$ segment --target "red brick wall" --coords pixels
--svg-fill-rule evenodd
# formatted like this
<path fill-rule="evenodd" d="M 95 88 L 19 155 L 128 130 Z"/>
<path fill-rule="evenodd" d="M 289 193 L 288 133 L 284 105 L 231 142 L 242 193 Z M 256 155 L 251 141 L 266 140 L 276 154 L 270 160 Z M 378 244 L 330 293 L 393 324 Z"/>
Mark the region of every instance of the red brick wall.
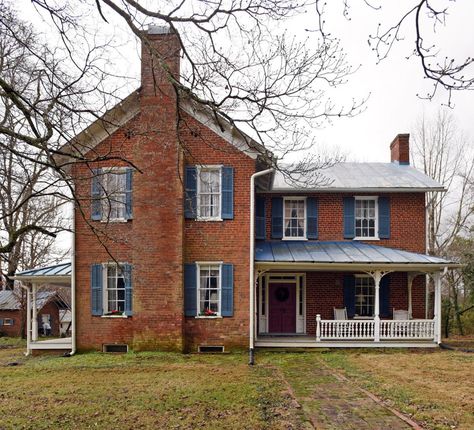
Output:
<path fill-rule="evenodd" d="M 0 326 L 0 333 L 7 336 L 14 337 L 19 337 L 21 332 L 21 316 L 20 311 L 14 311 L 0 310 L 0 319 L 10 318 L 14 320 L 12 326 L 6 326 L 4 325 Z"/>
<path fill-rule="evenodd" d="M 197 319 L 193 317 L 187 317 L 185 322 L 186 350 L 196 350 L 198 345 L 225 345 L 226 349 L 234 347 L 244 347 L 248 346 L 249 319 L 248 315 L 249 305 L 249 262 L 249 193 L 250 177 L 255 171 L 255 161 L 225 141 L 209 129 L 187 115 L 183 113 L 186 124 L 181 136 L 189 152 L 185 159 L 186 164 L 193 165 L 205 164 L 234 166 L 234 219 L 214 222 L 185 220 L 184 241 L 184 262 L 207 261 L 221 261 L 234 264 L 234 316 L 220 319 Z"/>
<path fill-rule="evenodd" d="M 391 220 L 391 230 L 390 239 L 367 242 L 377 245 L 392 247 L 425 254 L 425 198 L 424 193 L 401 193 L 379 194 L 372 193 L 368 195 L 390 196 Z M 311 194 L 307 193 L 297 195 L 317 197 L 319 205 L 318 219 L 319 237 L 320 241 L 343 240 L 343 197 L 352 195 L 345 193 L 319 193 Z M 271 239 L 271 198 L 278 196 L 288 196 L 292 193 L 282 195 L 274 194 L 266 194 L 266 213 L 267 223 L 266 230 L 267 240 Z"/>
<path fill-rule="evenodd" d="M 346 273 L 338 272 L 306 272 L 306 291 L 307 297 L 306 310 L 307 332 L 310 335 L 315 335 L 316 331 L 315 319 L 317 314 L 321 315 L 322 319 L 334 319 L 333 307 L 340 308 L 344 307 L 343 294 L 343 277 Z M 397 272 L 390 275 L 390 310 L 394 308 L 408 310 L 407 275 L 405 272 Z M 412 294 L 413 318 L 425 318 L 425 299 L 424 276 L 418 276 L 413 283 Z"/>
<path fill-rule="evenodd" d="M 409 134 L 398 134 L 392 142 L 390 146 L 391 154 L 391 162 L 398 162 L 404 164 L 409 164 L 410 160 L 409 153 Z"/>

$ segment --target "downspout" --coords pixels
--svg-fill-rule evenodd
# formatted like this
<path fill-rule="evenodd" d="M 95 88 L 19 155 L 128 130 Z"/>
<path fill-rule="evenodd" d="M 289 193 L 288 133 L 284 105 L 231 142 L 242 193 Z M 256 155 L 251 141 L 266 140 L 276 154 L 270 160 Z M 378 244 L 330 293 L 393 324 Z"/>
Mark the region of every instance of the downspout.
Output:
<path fill-rule="evenodd" d="M 73 356 L 76 352 L 76 291 L 75 287 L 76 285 L 76 281 L 75 258 L 76 258 L 75 247 L 76 232 L 75 227 L 75 204 L 74 202 L 72 210 L 73 214 L 72 219 L 72 232 L 73 234 L 71 250 L 71 338 L 72 348 L 68 356 Z"/>
<path fill-rule="evenodd" d="M 255 340 L 254 336 L 255 314 L 255 272 L 254 265 L 255 243 L 255 178 L 274 172 L 273 167 L 253 174 L 250 181 L 250 240 L 249 263 L 249 276 L 250 314 L 249 341 L 249 365 L 254 365 L 254 344 Z"/>
<path fill-rule="evenodd" d="M 32 355 L 31 354 L 31 301 L 30 292 L 29 288 L 25 286 L 20 282 L 20 286 L 26 290 L 27 298 L 27 319 L 26 323 L 27 335 L 27 349 L 25 355 L 26 356 Z"/>

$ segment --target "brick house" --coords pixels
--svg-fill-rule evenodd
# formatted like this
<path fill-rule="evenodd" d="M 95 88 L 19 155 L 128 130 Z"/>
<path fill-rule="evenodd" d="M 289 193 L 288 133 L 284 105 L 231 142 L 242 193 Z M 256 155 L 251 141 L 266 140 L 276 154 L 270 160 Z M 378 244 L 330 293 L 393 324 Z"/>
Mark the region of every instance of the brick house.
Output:
<path fill-rule="evenodd" d="M 226 349 L 283 346 L 436 346 L 440 340 L 440 272 L 454 263 L 425 254 L 425 193 L 443 190 L 441 186 L 409 165 L 409 135 L 398 135 L 390 146 L 391 163 L 342 163 L 324 171 L 328 185 L 309 187 L 286 183 L 282 175 L 272 170 L 273 156 L 221 118 L 183 98 L 178 101 L 168 77 L 153 68 L 150 53 L 143 46 L 141 87 L 77 136 L 65 149 L 93 156 L 108 155 L 108 161 L 74 165 L 71 171 L 78 196 L 84 201 L 83 212 L 75 211 L 75 259 L 74 263 L 75 337 L 78 349 L 112 350 L 121 345 L 136 350 L 153 349 L 191 351 L 206 347 Z M 176 36 L 157 26 L 146 33 L 151 44 L 165 59 L 174 76 L 179 77 L 179 47 Z M 432 304 L 426 276 L 434 278 L 435 298 Z"/>

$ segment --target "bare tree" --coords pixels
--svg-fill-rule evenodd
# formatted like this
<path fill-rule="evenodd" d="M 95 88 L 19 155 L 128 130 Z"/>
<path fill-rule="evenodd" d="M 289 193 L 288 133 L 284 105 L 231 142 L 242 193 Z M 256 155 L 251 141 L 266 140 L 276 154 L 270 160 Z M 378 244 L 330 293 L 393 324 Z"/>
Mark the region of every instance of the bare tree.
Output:
<path fill-rule="evenodd" d="M 468 236 L 473 225 L 474 205 L 474 188 L 472 184 L 474 177 L 474 149 L 471 142 L 468 142 L 457 128 L 451 113 L 446 110 L 440 110 L 433 120 L 420 119 L 414 137 L 413 156 L 415 166 L 444 186 L 446 193 L 427 193 L 427 250 L 429 254 L 459 259 L 462 254 L 459 249 L 460 239 Z M 460 297 L 459 291 L 463 286 L 463 271 L 455 270 L 448 273 L 445 279 L 445 296 L 449 299 L 445 307 L 447 322 L 452 308 L 454 313 L 459 332 L 463 332 L 461 320 Z"/>
<path fill-rule="evenodd" d="M 440 30 L 448 24 L 449 11 L 461 7 L 455 0 L 447 2 L 439 2 L 432 0 L 413 0 L 408 2 L 397 2 L 397 13 L 391 15 L 390 23 L 374 23 L 375 33 L 368 35 L 368 42 L 379 62 L 389 57 L 395 45 L 413 34 L 413 43 L 406 53 L 405 58 L 414 57 L 418 58 L 423 75 L 427 79 L 433 82 L 433 88 L 425 95 L 418 94 L 419 97 L 431 100 L 441 88 L 447 91 L 448 97 L 446 105 L 452 106 L 452 91 L 470 90 L 474 89 L 474 59 L 472 55 L 465 58 L 455 58 L 449 53 L 445 53 L 440 47 Z M 328 38 L 332 37 L 327 30 L 326 20 L 327 10 L 337 4 L 343 6 L 343 14 L 347 19 L 351 19 L 351 8 L 355 2 L 354 0 L 342 0 L 338 2 L 329 2 L 321 0 L 315 0 L 316 8 L 319 19 L 319 30 L 323 36 Z M 381 12 L 384 8 L 383 1 L 379 0 L 360 0 L 361 7 L 366 7 Z"/>

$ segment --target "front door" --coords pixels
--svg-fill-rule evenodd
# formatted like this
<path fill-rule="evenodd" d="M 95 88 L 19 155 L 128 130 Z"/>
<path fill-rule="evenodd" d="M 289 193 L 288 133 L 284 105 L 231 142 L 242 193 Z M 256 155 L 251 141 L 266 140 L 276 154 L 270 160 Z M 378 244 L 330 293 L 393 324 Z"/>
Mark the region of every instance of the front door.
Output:
<path fill-rule="evenodd" d="M 296 333 L 296 291 L 295 284 L 275 283 L 271 283 L 269 286 L 269 333 Z"/>

